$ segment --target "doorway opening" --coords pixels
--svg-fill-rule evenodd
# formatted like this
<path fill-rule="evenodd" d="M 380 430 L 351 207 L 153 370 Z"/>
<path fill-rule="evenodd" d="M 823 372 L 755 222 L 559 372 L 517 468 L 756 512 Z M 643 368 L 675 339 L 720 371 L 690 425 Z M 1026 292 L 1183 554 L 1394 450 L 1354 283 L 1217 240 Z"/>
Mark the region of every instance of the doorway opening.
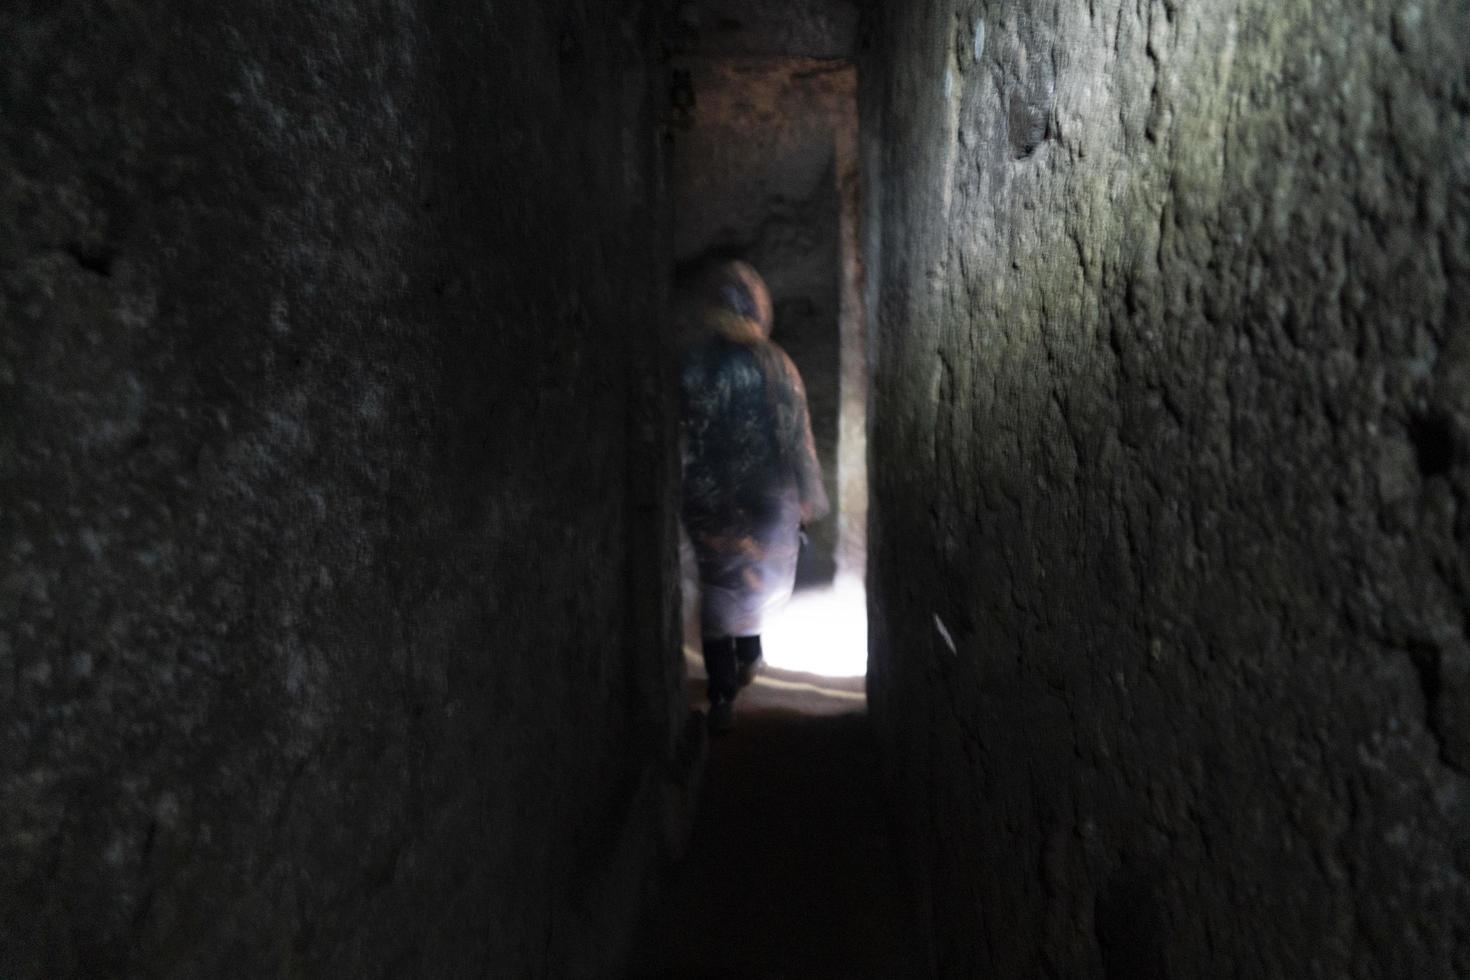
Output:
<path fill-rule="evenodd" d="M 683 33 L 672 53 L 674 126 L 669 167 L 676 252 L 681 274 L 734 258 L 753 265 L 770 289 L 773 311 L 770 339 L 788 354 L 804 382 L 815 450 L 831 512 L 808 529 L 809 541 L 796 563 L 794 596 L 760 623 L 766 667 L 731 700 L 729 646 L 710 649 L 717 687 L 705 698 L 698 578 L 692 548 L 684 547 L 685 655 L 691 708 L 708 702 L 710 738 L 687 852 L 646 918 L 629 976 L 911 976 L 919 973 L 910 957 L 909 899 L 885 827 L 880 760 L 866 711 L 867 634 L 866 573 L 868 335 L 860 228 L 857 36 L 860 5 L 850 0 L 691 0 L 678 6 Z M 711 347 L 690 346 L 680 397 L 709 393 L 717 403 L 742 406 L 735 421 L 764 417 L 734 396 L 753 386 L 698 371 Z M 698 527 L 707 574 L 725 593 L 741 591 L 720 579 L 720 546 L 755 564 L 772 553 L 748 522 L 723 540 Z M 764 317 L 764 303 L 737 292 L 719 294 L 738 329 Z M 692 410 L 690 461 L 714 425 Z M 694 346 L 725 327 L 690 316 Z M 781 588 L 791 572 L 789 548 L 778 555 Z M 765 458 L 759 435 L 746 440 L 750 457 Z M 780 509 L 782 546 L 789 542 L 790 512 Z M 776 393 L 777 411 L 790 411 L 789 388 Z M 762 569 L 749 582 L 752 592 L 767 580 Z"/>
<path fill-rule="evenodd" d="M 784 674 L 853 681 L 867 674 L 865 570 L 867 508 L 865 323 L 861 259 L 857 81 L 851 22 L 803 22 L 793 28 L 787 10 L 777 30 L 747 4 L 707 2 L 680 7 L 679 42 L 673 54 L 675 128 L 669 169 L 673 202 L 675 259 L 682 268 L 697 268 L 718 259 L 741 259 L 753 265 L 767 281 L 774 309 L 772 339 L 788 353 L 804 380 L 816 447 L 831 512 L 807 527 L 792 600 L 761 635 L 769 675 L 757 682 L 781 683 Z M 689 549 L 684 547 L 685 647 L 692 674 L 701 674 L 697 605 L 698 583 Z M 840 688 L 861 691 L 861 683 L 846 683 Z"/>

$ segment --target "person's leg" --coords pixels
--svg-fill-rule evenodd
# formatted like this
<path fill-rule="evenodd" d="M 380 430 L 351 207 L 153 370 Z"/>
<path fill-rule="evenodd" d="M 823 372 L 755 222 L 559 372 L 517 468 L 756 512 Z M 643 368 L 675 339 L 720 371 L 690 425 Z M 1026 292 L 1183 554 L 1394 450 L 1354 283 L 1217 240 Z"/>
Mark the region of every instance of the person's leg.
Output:
<path fill-rule="evenodd" d="M 763 662 L 763 658 L 760 635 L 739 637 L 735 641 L 735 656 L 737 664 L 737 679 L 740 687 L 748 686 L 753 681 Z"/>
<path fill-rule="evenodd" d="M 703 656 L 708 679 L 707 690 L 709 700 L 712 706 L 721 701 L 732 701 L 739 690 L 736 657 L 736 639 L 728 636 L 704 636 L 702 640 Z"/>
<path fill-rule="evenodd" d="M 739 687 L 734 638 L 729 636 L 703 636 L 702 641 L 704 660 L 708 679 L 707 690 L 709 705 L 708 724 L 711 731 L 716 734 L 728 732 L 733 727 L 733 703 Z"/>

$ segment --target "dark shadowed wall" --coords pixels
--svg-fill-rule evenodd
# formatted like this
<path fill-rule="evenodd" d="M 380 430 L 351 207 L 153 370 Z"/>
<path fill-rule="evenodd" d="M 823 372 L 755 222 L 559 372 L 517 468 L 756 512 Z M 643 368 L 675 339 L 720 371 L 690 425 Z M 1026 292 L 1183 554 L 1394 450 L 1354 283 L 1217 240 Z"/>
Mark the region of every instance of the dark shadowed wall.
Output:
<path fill-rule="evenodd" d="M 0 642 L 0 976 L 567 976 L 595 974 L 617 958 L 650 860 L 679 699 L 668 416 L 661 391 L 668 257 L 654 110 L 667 96 L 653 53 L 655 5 L 628 2 L 292 4 L 255 0 L 224 5 L 21 2 L 0 16 Z"/>
<path fill-rule="evenodd" d="M 862 66 L 874 333 L 871 701 L 925 908 L 924 940 L 940 976 L 1175 977 L 1470 976 L 1470 338 L 1465 299 L 1470 285 L 1470 9 L 1456 0 L 1395 4 L 1325 1 L 945 3 L 881 5 Z"/>

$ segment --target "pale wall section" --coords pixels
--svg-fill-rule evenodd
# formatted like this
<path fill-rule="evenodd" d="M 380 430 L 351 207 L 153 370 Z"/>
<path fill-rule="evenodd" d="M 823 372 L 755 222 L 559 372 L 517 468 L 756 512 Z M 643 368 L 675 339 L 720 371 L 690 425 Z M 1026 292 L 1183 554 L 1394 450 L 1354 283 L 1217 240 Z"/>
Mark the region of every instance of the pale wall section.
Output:
<path fill-rule="evenodd" d="M 925 905 L 926 942 L 941 976 L 1176 977 L 1470 976 L 1470 327 L 1465 299 L 1470 293 L 1470 8 L 1459 2 L 1037 3 L 889 5 L 864 63 L 867 178 L 882 185 L 869 216 L 876 346 L 873 404 L 872 703 Z"/>
<path fill-rule="evenodd" d="M 6 5 L 0 26 L 0 548 L 0 976 L 566 976 L 600 974 L 619 953 L 656 840 L 656 806 L 680 698 L 670 534 L 672 472 L 661 362 L 668 256 L 653 236 L 664 224 L 654 112 L 667 90 L 653 66 L 654 11 L 623 3 L 251 3 Z"/>

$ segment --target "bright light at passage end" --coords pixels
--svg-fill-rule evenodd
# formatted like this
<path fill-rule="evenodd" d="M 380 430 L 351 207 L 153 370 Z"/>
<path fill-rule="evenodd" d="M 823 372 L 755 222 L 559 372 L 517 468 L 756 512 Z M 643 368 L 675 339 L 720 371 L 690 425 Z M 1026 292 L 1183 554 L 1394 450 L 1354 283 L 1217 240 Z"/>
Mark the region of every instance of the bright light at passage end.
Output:
<path fill-rule="evenodd" d="M 827 677 L 860 677 L 867 673 L 867 629 L 865 588 L 860 579 L 840 578 L 832 587 L 809 589 L 796 592 L 785 609 L 769 617 L 762 635 L 762 648 L 766 662 L 775 668 Z"/>

